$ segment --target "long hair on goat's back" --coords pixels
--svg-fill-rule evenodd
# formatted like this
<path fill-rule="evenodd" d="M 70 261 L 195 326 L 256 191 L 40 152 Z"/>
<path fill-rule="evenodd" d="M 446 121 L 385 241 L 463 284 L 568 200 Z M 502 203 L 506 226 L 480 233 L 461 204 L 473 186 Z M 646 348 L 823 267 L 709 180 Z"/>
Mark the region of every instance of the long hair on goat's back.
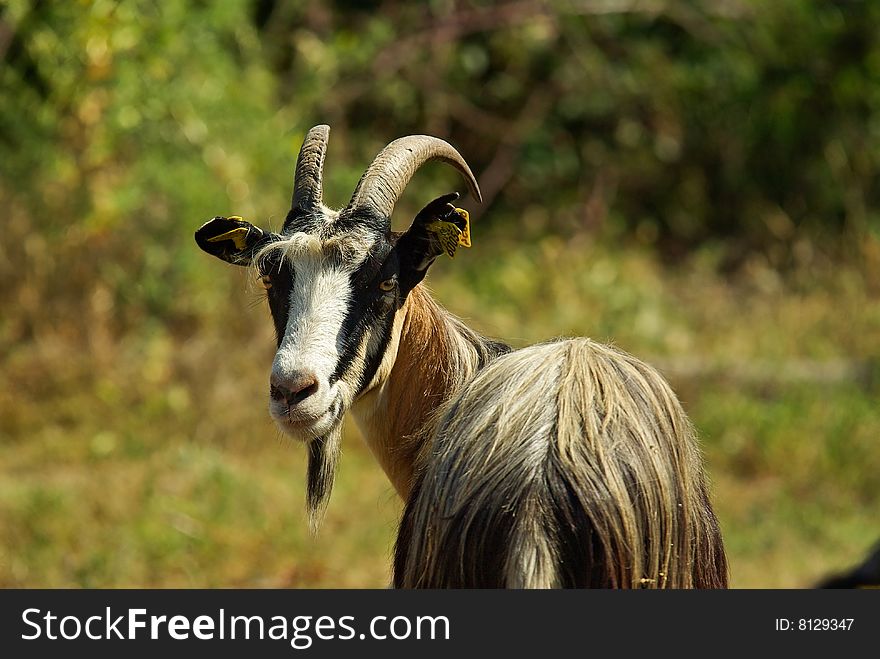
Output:
<path fill-rule="evenodd" d="M 646 588 L 722 588 L 728 585 L 727 563 L 718 524 L 709 501 L 701 457 L 692 426 L 667 383 L 654 369 L 617 349 L 585 339 L 570 339 L 517 350 L 489 364 L 443 407 L 421 454 L 415 484 L 406 506 L 396 546 L 394 580 L 397 587 L 549 588 L 554 587 Z"/>

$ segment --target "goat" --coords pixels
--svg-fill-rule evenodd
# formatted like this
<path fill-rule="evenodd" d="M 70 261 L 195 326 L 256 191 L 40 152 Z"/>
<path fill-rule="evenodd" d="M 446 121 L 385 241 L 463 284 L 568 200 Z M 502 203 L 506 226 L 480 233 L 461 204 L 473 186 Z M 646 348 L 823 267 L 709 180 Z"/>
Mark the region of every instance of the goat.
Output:
<path fill-rule="evenodd" d="M 265 287 L 278 341 L 269 382 L 269 413 L 281 430 L 308 446 L 307 505 L 311 529 L 315 532 L 328 502 L 338 459 L 343 414 L 350 409 L 367 443 L 406 506 L 395 558 L 396 586 L 726 586 L 726 564 L 719 531 L 708 500 L 692 430 L 672 393 L 657 373 L 633 359 L 585 340 L 519 350 L 479 335 L 434 302 L 421 283 L 434 259 L 468 240 L 467 214 L 452 205 L 459 193 L 445 194 L 421 209 L 406 232 L 392 232 L 390 218 L 396 202 L 418 168 L 432 159 L 448 163 L 461 173 L 474 199 L 481 201 L 477 180 L 460 154 L 448 142 L 429 136 L 409 136 L 393 141 L 380 152 L 362 176 L 347 206 L 338 212 L 322 204 L 322 175 L 329 128 L 321 125 L 309 130 L 297 159 L 292 204 L 279 234 L 265 231 L 237 217 L 215 217 L 195 231 L 197 245 L 226 262 L 256 268 Z M 439 558 L 459 530 L 468 548 Z M 458 560 L 471 562 L 457 571 L 443 566 Z M 570 561 L 560 572 L 559 560 Z"/>

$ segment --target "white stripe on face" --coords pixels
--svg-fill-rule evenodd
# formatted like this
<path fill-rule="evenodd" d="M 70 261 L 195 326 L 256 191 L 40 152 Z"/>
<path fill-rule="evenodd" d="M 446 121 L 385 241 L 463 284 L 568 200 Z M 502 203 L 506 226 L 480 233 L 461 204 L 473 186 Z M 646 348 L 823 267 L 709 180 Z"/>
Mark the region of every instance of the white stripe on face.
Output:
<path fill-rule="evenodd" d="M 309 396 L 285 398 L 275 394 L 270 402 L 270 413 L 284 430 L 295 435 L 319 436 L 337 421 L 356 393 L 356 382 L 363 369 L 365 345 L 370 333 L 359 337 L 358 345 L 345 345 L 348 338 L 342 335 L 352 302 L 352 275 L 361 264 L 367 253 L 366 249 L 353 249 L 358 245 L 349 243 L 347 253 L 340 250 L 346 244 L 324 244 L 314 235 L 296 233 L 276 248 L 282 250 L 292 273 L 286 324 L 273 364 L 271 378 L 273 387 L 277 389 L 289 383 L 288 391 L 298 391 L 296 383 L 314 382 L 316 386 Z M 331 381 L 346 353 L 355 355 L 347 367 L 345 377 L 337 382 Z"/>
<path fill-rule="evenodd" d="M 319 383 L 326 385 L 338 362 L 342 347 L 336 343 L 342 324 L 346 316 L 351 296 L 350 273 L 348 269 L 326 263 L 319 254 L 301 254 L 293 263 L 294 273 L 287 324 L 284 335 L 273 364 L 273 371 L 285 375 L 300 371 L 308 371 L 317 376 Z"/>

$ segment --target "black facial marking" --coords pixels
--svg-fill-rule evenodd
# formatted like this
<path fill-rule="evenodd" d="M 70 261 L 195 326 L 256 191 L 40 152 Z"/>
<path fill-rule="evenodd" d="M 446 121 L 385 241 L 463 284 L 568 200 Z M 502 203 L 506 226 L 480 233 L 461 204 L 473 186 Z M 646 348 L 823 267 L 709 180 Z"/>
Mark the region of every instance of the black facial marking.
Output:
<path fill-rule="evenodd" d="M 260 273 L 264 276 L 268 276 L 271 286 L 267 291 L 267 297 L 275 328 L 277 344 L 280 348 L 286 329 L 289 315 L 290 297 L 293 281 L 294 273 L 288 261 L 270 257 L 260 264 Z"/>
<path fill-rule="evenodd" d="M 360 394 L 372 380 L 376 373 L 383 359 L 392 335 L 393 323 L 390 316 L 385 319 L 379 339 L 378 349 L 374 353 L 366 355 L 366 360 L 363 372 L 358 380 L 357 393 Z"/>
<path fill-rule="evenodd" d="M 390 339 L 394 313 L 402 302 L 397 289 L 386 292 L 379 289 L 379 283 L 397 276 L 398 264 L 390 242 L 384 240 L 377 242 L 361 266 L 351 275 L 352 297 L 351 303 L 337 338 L 341 357 L 330 380 L 331 384 L 344 377 L 352 367 L 358 348 L 368 330 L 378 331 L 380 338 L 379 350 L 366 356 L 365 368 L 357 384 L 357 393 L 361 392 L 372 379 L 381 361 Z"/>

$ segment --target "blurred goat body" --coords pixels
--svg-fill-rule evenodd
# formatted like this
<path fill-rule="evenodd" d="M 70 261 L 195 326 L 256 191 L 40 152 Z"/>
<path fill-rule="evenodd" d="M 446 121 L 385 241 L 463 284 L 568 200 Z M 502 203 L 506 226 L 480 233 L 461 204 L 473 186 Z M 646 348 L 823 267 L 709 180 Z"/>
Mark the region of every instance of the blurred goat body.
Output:
<path fill-rule="evenodd" d="M 625 353 L 586 339 L 572 339 L 525 348 L 496 359 L 441 408 L 438 421 L 419 458 L 419 473 L 403 517 L 395 555 L 395 585 L 399 587 L 485 587 L 726 588 L 727 566 L 718 524 L 709 502 L 701 458 L 691 426 L 670 387 L 655 370 Z"/>
<path fill-rule="evenodd" d="M 880 588 L 880 542 L 878 542 L 862 563 L 844 572 L 828 576 L 817 584 L 816 588 L 831 589 Z"/>

